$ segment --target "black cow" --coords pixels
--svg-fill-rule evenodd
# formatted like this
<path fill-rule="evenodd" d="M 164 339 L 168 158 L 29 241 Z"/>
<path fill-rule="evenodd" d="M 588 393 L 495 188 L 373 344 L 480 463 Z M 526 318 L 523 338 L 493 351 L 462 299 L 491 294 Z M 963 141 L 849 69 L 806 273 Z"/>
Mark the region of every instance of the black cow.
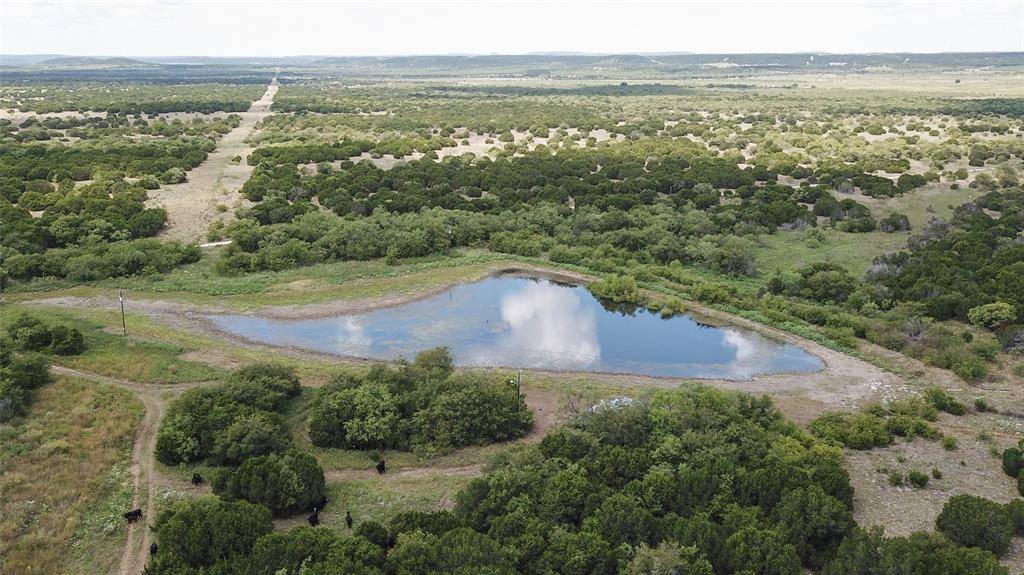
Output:
<path fill-rule="evenodd" d="M 202 475 L 198 473 L 193 473 L 191 480 L 192 485 L 196 486 L 201 484 L 205 481 Z"/>
<path fill-rule="evenodd" d="M 348 510 L 345 517 L 345 521 L 347 528 L 351 529 L 353 524 L 353 519 L 350 512 Z"/>
<path fill-rule="evenodd" d="M 385 460 L 382 459 L 377 462 L 376 467 L 378 474 L 384 474 L 386 470 L 386 464 Z"/>
<path fill-rule="evenodd" d="M 150 546 L 149 551 L 151 556 L 155 556 L 157 554 L 158 550 L 158 545 L 156 542 L 152 542 Z"/>
<path fill-rule="evenodd" d="M 312 503 L 312 507 L 316 509 L 320 509 L 321 510 L 325 508 L 328 501 L 326 494 L 316 501 Z"/>
<path fill-rule="evenodd" d="M 143 513 L 140 508 L 137 508 L 123 514 L 124 518 L 130 523 L 133 523 L 141 518 Z"/>
<path fill-rule="evenodd" d="M 312 513 L 306 518 L 310 526 L 317 526 L 319 523 L 319 508 L 314 507 Z"/>

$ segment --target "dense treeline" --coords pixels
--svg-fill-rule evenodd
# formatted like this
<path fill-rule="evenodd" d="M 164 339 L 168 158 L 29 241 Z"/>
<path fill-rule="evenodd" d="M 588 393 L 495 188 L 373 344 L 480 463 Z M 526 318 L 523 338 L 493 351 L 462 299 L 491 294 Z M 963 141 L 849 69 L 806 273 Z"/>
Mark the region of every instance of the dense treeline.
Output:
<path fill-rule="evenodd" d="M 767 399 L 695 386 L 657 393 L 647 402 L 617 402 L 585 412 L 568 425 L 556 429 L 541 442 L 507 454 L 486 476 L 475 480 L 459 493 L 454 511 L 398 513 L 387 525 L 359 520 L 352 536 L 342 537 L 329 530 L 305 527 L 272 534 L 271 514 L 258 506 L 209 498 L 175 503 L 162 512 L 154 525 L 161 550 L 145 569 L 148 575 L 196 571 L 230 574 L 303 573 L 320 575 L 462 573 L 592 575 L 660 573 L 797 575 L 810 568 L 831 575 L 1006 575 L 997 558 L 1017 529 L 1018 505 L 999 506 L 983 499 L 961 496 L 950 500 L 937 522 L 941 534 L 918 533 L 904 538 L 885 539 L 880 530 L 859 530 L 850 513 L 853 495 L 840 450 L 820 444 L 781 417 Z"/>
<path fill-rule="evenodd" d="M 81 281 L 149 273 L 166 272 L 182 264 L 197 261 L 201 254 L 193 247 L 142 239 L 154 236 L 163 228 L 168 214 L 163 208 L 147 208 L 148 190 L 158 188 L 161 184 L 185 181 L 185 172 L 200 163 L 215 145 L 205 137 L 136 144 L 126 140 L 104 140 L 68 146 L 40 144 L 0 144 L 0 270 L 17 279 L 51 276 Z"/>
<path fill-rule="evenodd" d="M 91 281 L 109 278 L 148 274 L 166 273 L 179 266 L 198 261 L 201 255 L 198 247 L 183 245 L 177 242 L 164 242 L 154 239 L 140 239 L 124 241 L 100 241 L 87 245 L 48 250 L 42 253 L 35 252 L 8 256 L 0 263 L 4 272 L 15 278 L 26 279 L 37 277 L 53 277 L 66 278 L 73 281 Z"/>
<path fill-rule="evenodd" d="M 346 375 L 337 377 L 321 389 L 310 410 L 309 432 L 312 443 L 319 446 L 365 449 L 411 449 L 443 451 L 472 444 L 483 444 L 520 438 L 528 432 L 532 424 L 532 415 L 525 405 L 524 398 L 514 383 L 489 381 L 486 376 L 473 374 L 454 374 L 452 359 L 444 347 L 420 353 L 414 362 L 391 367 L 381 364 L 375 365 L 362 379 Z"/>
<path fill-rule="evenodd" d="M 931 316 L 941 319 L 952 318 L 967 319 L 969 309 L 999 301 L 1015 307 L 1017 321 L 1024 321 L 1024 245 L 1019 240 L 1024 229 L 1024 192 L 1009 190 L 1003 192 L 991 192 L 976 200 L 959 207 L 951 221 L 934 225 L 925 230 L 909 244 L 908 249 L 878 259 L 869 275 L 870 279 L 886 289 L 889 297 L 900 300 L 921 302 Z"/>
<path fill-rule="evenodd" d="M 248 110 L 252 102 L 259 99 L 265 88 L 267 80 L 261 80 L 248 84 L 222 84 L 218 83 L 186 84 L 181 83 L 165 84 L 134 82 L 113 83 L 107 80 L 101 83 L 82 82 L 32 83 L 9 85 L 0 90 L 0 106 L 39 113 L 70 111 L 104 111 L 116 114 L 150 114 L 180 112 L 242 112 Z"/>
<path fill-rule="evenodd" d="M 199 165 L 216 146 L 214 141 L 205 137 L 183 137 L 166 140 L 149 139 L 137 141 L 118 138 L 85 141 L 71 145 L 37 144 L 0 144 L 0 177 L 17 178 L 25 182 L 42 181 L 58 183 L 64 181 L 80 181 L 93 179 L 97 171 L 123 171 L 127 176 L 138 177 L 147 175 L 159 176 L 172 169 L 187 171 Z"/>
<path fill-rule="evenodd" d="M 72 116 L 30 117 L 16 125 L 5 119 L 0 120 L 0 141 L 7 138 L 19 142 L 25 142 L 68 139 L 91 140 L 116 136 L 143 135 L 161 138 L 169 138 L 179 136 L 203 136 L 214 137 L 225 134 L 240 124 L 240 116 L 233 114 L 223 117 L 180 119 L 166 119 L 155 117 L 148 120 L 128 115 L 107 114 L 103 116 Z"/>
<path fill-rule="evenodd" d="M 243 190 L 253 201 L 263 201 L 249 213 L 259 224 L 286 224 L 314 209 L 311 200 L 348 218 L 335 221 L 309 216 L 289 226 L 258 228 L 242 223 L 227 231 L 240 248 L 223 255 L 223 270 L 273 269 L 335 259 L 370 259 L 393 251 L 397 257 L 417 256 L 459 246 L 489 243 L 494 250 L 534 256 L 551 248 L 581 261 L 588 246 L 601 256 L 642 252 L 648 261 L 710 261 L 728 273 L 750 274 L 749 253 L 734 257 L 718 253 L 720 244 L 731 244 L 725 251 L 743 251 L 742 243 L 725 237 L 816 224 L 816 218 L 809 206 L 824 192 L 810 187 L 798 190 L 774 184 L 754 186 L 755 180 L 766 181 L 771 175 L 762 169 L 740 170 L 734 163 L 705 156 L 699 149 L 670 142 L 643 142 L 621 149 L 551 154 L 540 152 L 493 162 L 485 158 L 471 164 L 455 158 L 439 163 L 426 159 L 385 171 L 366 163 L 342 163 L 342 170 L 323 169 L 304 177 L 291 163 L 270 164 L 269 157 L 286 157 L 288 147 L 263 148 L 266 160 Z M 296 263 L 278 262 L 268 253 L 284 249 Z M 830 210 L 837 220 L 848 219 L 847 210 Z M 314 153 L 300 146 L 295 152 L 302 160 Z M 317 153 L 329 153 L 335 148 L 316 147 Z M 687 246 L 687 238 L 708 244 Z M 303 230 L 311 226 L 320 228 L 315 234 Z M 347 237 L 365 247 L 350 246 Z M 661 153 L 661 159 L 643 159 Z"/>

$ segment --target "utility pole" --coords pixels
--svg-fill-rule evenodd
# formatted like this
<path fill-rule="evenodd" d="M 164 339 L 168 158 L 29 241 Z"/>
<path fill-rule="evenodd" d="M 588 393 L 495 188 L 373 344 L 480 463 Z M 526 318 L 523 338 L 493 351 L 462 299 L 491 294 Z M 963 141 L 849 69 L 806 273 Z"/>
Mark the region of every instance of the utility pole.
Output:
<path fill-rule="evenodd" d="M 123 289 L 119 288 L 119 298 L 121 314 L 123 333 L 126 337 L 127 334 L 124 304 Z"/>

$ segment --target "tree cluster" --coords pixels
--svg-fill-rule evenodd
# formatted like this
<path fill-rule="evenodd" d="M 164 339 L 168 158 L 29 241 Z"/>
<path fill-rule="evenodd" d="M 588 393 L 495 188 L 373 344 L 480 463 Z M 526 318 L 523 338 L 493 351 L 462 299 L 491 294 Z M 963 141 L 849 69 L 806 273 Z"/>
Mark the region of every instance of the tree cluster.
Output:
<path fill-rule="evenodd" d="M 394 365 L 377 364 L 363 377 L 339 375 L 320 390 L 310 410 L 309 433 L 313 445 L 354 449 L 411 449 L 442 451 L 464 446 L 517 439 L 526 434 L 532 426 L 532 416 L 514 382 L 496 382 L 477 374 L 454 374 L 452 360 L 446 348 L 438 348 L 420 353 L 414 362 Z"/>
<path fill-rule="evenodd" d="M 880 530 L 859 530 L 851 516 L 852 492 L 839 450 L 820 444 L 781 417 L 767 399 L 697 386 L 657 393 L 647 402 L 625 402 L 584 411 L 574 421 L 553 431 L 540 443 L 507 454 L 482 478 L 476 479 L 459 493 L 454 511 L 398 513 L 387 525 L 361 520 L 350 537 L 340 537 L 329 529 L 304 527 L 285 532 L 271 532 L 270 513 L 260 507 L 208 498 L 177 503 L 161 514 L 155 525 L 160 552 L 147 568 L 146 575 L 160 575 L 200 569 L 223 574 L 424 575 L 435 573 L 467 573 L 568 575 L 757 573 L 769 575 L 799 575 L 809 569 L 829 575 L 1007 575 L 990 549 L 999 550 L 1007 535 L 1005 522 L 1021 515 L 1021 505 L 995 506 L 952 498 L 939 520 L 940 534 L 917 533 L 905 538 L 885 538 Z"/>

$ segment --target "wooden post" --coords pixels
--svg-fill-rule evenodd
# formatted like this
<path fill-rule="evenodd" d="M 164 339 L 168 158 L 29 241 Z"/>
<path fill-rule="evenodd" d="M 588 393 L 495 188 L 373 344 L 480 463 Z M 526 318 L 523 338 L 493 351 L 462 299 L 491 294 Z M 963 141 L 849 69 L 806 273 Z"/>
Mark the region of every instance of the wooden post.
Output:
<path fill-rule="evenodd" d="M 123 333 L 123 335 L 127 335 L 125 315 L 124 304 L 123 289 L 119 289 L 119 298 L 121 314 Z"/>

